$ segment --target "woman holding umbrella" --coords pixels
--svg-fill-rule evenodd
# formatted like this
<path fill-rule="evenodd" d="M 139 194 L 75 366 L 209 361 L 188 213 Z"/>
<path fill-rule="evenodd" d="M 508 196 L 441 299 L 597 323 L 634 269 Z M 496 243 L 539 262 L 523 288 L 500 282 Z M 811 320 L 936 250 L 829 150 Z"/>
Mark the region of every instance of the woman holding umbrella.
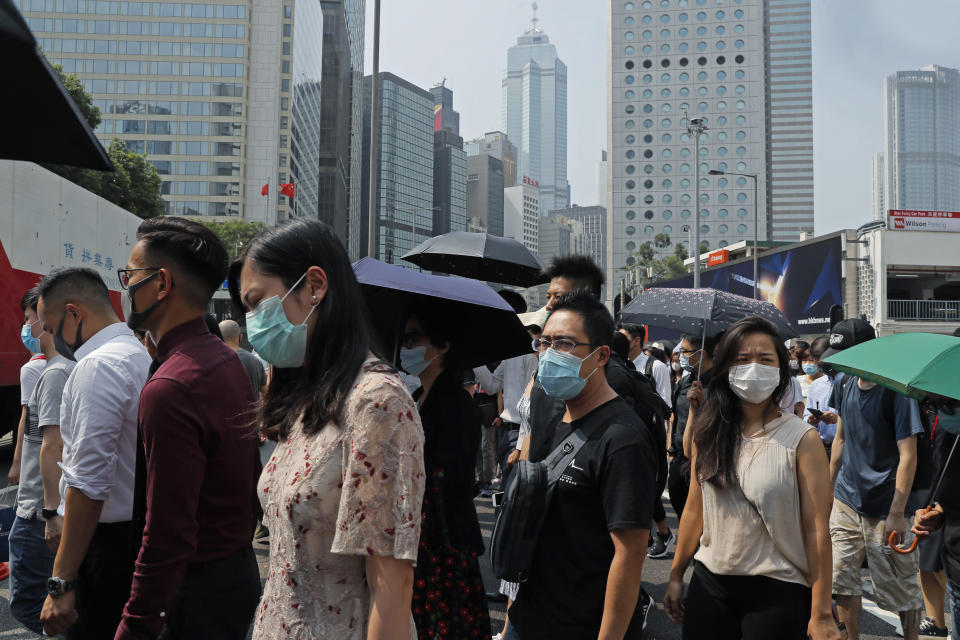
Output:
<path fill-rule="evenodd" d="M 717 346 L 714 373 L 704 395 L 704 403 L 695 420 L 691 464 L 697 482 L 691 482 L 664 604 L 669 619 L 683 624 L 684 639 L 705 638 L 756 640 L 768 638 L 838 640 L 841 636 L 831 612 L 831 549 L 828 525 L 831 501 L 827 459 L 816 430 L 777 404 L 790 383 L 789 355 L 773 324 L 758 317 L 748 317 L 733 324 Z M 687 598 L 683 603 L 683 574 L 694 557 L 696 562 Z"/>
<path fill-rule="evenodd" d="M 278 444 L 259 481 L 257 494 L 264 509 L 263 521 L 271 532 L 269 573 L 252 632 L 255 640 L 295 637 L 359 640 L 417 637 L 410 611 L 423 491 L 423 434 L 413 401 L 394 369 L 370 353 L 360 288 L 343 247 L 330 225 L 312 220 L 300 219 L 259 234 L 245 246 L 229 270 L 229 289 L 234 302 L 246 309 L 247 334 L 256 351 L 274 367 L 258 418 L 260 430 Z"/>
<path fill-rule="evenodd" d="M 422 531 L 414 583 L 413 610 L 419 638 L 431 639 L 489 638 L 491 628 L 478 556 L 485 550 L 473 498 L 475 494 L 474 469 L 481 441 L 481 419 L 478 408 L 461 384 L 457 364 L 460 358 L 457 340 L 462 339 L 460 325 L 441 303 L 420 298 L 414 304 L 405 323 L 400 352 L 401 366 L 408 374 L 418 376 L 422 386 L 414 392 L 424 431 L 424 454 L 426 485 L 422 511 Z"/>

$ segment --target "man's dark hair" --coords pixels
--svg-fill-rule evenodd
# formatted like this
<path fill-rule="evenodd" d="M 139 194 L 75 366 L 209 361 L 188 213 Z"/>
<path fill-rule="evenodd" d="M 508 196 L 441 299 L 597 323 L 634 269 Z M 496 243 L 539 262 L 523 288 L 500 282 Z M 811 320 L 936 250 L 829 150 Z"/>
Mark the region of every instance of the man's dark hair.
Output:
<path fill-rule="evenodd" d="M 66 267 L 53 270 L 37 285 L 38 297 L 43 299 L 46 307 L 59 307 L 68 303 L 81 303 L 94 309 L 105 311 L 112 308 L 108 290 L 101 276 L 93 269 L 81 267 Z"/>
<path fill-rule="evenodd" d="M 615 332 L 613 318 L 608 310 L 597 298 L 586 292 L 581 291 L 567 294 L 558 298 L 553 308 L 552 314 L 565 310 L 581 315 L 585 332 L 592 347 L 610 346 Z"/>
<path fill-rule="evenodd" d="M 514 290 L 506 289 L 502 289 L 497 292 L 513 309 L 515 313 L 519 314 L 527 311 L 528 307 L 526 301 L 523 296 Z"/>
<path fill-rule="evenodd" d="M 617 329 L 625 331 L 629 334 L 630 340 L 640 338 L 644 338 L 645 334 L 644 325 L 622 322 L 617 323 Z"/>
<path fill-rule="evenodd" d="M 613 333 L 611 349 L 626 361 L 629 360 L 630 344 L 630 338 L 618 331 Z"/>
<path fill-rule="evenodd" d="M 801 340 L 797 340 L 795 343 L 795 347 L 799 350 L 804 351 L 808 351 L 810 348 L 810 344 L 805 341 Z"/>
<path fill-rule="evenodd" d="M 21 299 L 20 305 L 22 311 L 26 311 L 29 308 L 36 312 L 39 298 L 39 284 L 26 292 Z"/>
<path fill-rule="evenodd" d="M 829 347 L 829 336 L 820 336 L 812 342 L 808 349 L 808 353 L 810 358 L 815 361 L 820 361 L 823 354 Z"/>
<path fill-rule="evenodd" d="M 545 272 L 545 276 L 551 280 L 558 277 L 571 280 L 576 283 L 575 290 L 588 292 L 598 299 L 600 298 L 604 277 L 603 271 L 596 264 L 591 257 L 584 255 L 572 255 L 554 258 L 551 265 Z"/>
<path fill-rule="evenodd" d="M 156 217 L 145 220 L 138 229 L 136 238 L 144 243 L 145 254 L 150 266 L 164 267 L 174 271 L 183 296 L 190 303 L 198 307 L 205 307 L 214 293 L 227 277 L 228 265 L 228 253 L 215 233 L 199 223 L 179 217 Z"/>
<path fill-rule="evenodd" d="M 682 336 L 682 340 L 688 341 L 695 350 L 704 349 L 709 357 L 713 357 L 715 349 L 717 345 L 725 333 L 722 332 L 713 336 L 707 336 L 705 342 L 702 335 L 698 334 L 689 334 Z"/>

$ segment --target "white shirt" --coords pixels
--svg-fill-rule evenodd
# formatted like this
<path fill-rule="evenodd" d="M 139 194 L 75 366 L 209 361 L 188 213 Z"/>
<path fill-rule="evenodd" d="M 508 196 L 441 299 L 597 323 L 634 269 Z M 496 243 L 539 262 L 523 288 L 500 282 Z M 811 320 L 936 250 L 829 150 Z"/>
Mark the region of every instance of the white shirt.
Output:
<path fill-rule="evenodd" d="M 21 367 L 20 371 L 21 405 L 28 405 L 30 398 L 37 383 L 48 362 L 42 354 L 37 354 L 32 356 L 30 360 Z"/>
<path fill-rule="evenodd" d="M 655 383 L 658 394 L 664 401 L 668 407 L 672 407 L 672 389 L 670 372 L 670 368 L 660 360 L 654 359 L 651 371 L 651 375 Z M 644 373 L 647 360 L 651 357 L 646 354 L 641 352 L 633 362 L 637 371 Z"/>
<path fill-rule="evenodd" d="M 790 376 L 790 388 L 785 390 L 779 405 L 781 409 L 789 413 L 793 414 L 796 403 L 803 403 L 803 396 L 800 384 L 795 376 Z"/>
<path fill-rule="evenodd" d="M 829 406 L 831 396 L 833 389 L 833 382 L 826 374 L 810 382 L 807 393 L 807 400 L 804 415 L 805 420 L 811 415 L 809 408 L 817 409 L 823 412 L 836 412 L 835 408 Z M 820 421 L 817 426 L 822 439 L 826 442 L 832 442 L 836 432 L 836 424 L 830 424 Z"/>
<path fill-rule="evenodd" d="M 61 432 L 63 443 L 61 468 L 63 473 L 60 484 L 61 503 L 58 511 L 63 516 L 67 487 L 75 488 L 92 500 L 104 501 L 99 522 L 106 523 L 130 521 L 132 514 L 136 460 L 139 396 L 148 376 L 151 360 L 150 356 L 125 323 L 119 322 L 106 327 L 94 335 L 76 351 L 77 363 L 64 388 L 61 410 Z"/>
<path fill-rule="evenodd" d="M 474 368 L 474 372 L 480 385 L 487 394 L 494 394 L 502 390 L 504 411 L 499 415 L 503 421 L 520 424 L 520 418 L 517 408 L 519 400 L 523 395 L 530 380 L 538 368 L 538 360 L 536 354 L 531 353 L 502 361 L 492 374 L 486 366 Z"/>

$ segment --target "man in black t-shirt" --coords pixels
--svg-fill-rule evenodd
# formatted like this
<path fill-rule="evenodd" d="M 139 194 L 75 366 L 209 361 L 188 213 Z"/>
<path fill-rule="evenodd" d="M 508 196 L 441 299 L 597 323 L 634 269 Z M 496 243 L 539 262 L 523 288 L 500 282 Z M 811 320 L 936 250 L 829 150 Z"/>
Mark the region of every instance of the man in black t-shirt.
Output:
<path fill-rule="evenodd" d="M 522 585 L 509 613 L 511 628 L 521 640 L 541 638 L 592 639 L 602 635 L 613 638 L 640 638 L 644 608 L 638 602 L 643 564 L 646 554 L 656 479 L 655 444 L 642 420 L 607 383 L 606 371 L 614 325 L 607 309 L 590 295 L 576 295 L 558 299 L 541 338 L 539 381 L 547 394 L 565 404 L 549 448 L 558 447 L 575 429 L 581 429 L 587 440 L 566 468 L 554 490 L 534 557 L 530 579 Z"/>

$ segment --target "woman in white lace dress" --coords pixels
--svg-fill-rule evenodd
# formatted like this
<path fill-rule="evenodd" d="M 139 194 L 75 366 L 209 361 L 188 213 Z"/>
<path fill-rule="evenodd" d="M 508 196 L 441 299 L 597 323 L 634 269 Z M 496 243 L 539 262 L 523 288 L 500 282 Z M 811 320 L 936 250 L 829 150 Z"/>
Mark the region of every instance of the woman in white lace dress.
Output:
<path fill-rule="evenodd" d="M 229 282 L 232 297 L 247 309 L 247 335 L 259 354 L 275 367 L 261 410 L 260 422 L 263 433 L 279 442 L 257 485 L 264 523 L 271 531 L 269 576 L 254 622 L 254 639 L 416 639 L 411 612 L 413 566 L 417 558 L 424 479 L 423 433 L 415 404 L 394 369 L 370 355 L 360 290 L 343 247 L 328 224 L 301 219 L 261 234 L 248 244 L 231 267 Z"/>

